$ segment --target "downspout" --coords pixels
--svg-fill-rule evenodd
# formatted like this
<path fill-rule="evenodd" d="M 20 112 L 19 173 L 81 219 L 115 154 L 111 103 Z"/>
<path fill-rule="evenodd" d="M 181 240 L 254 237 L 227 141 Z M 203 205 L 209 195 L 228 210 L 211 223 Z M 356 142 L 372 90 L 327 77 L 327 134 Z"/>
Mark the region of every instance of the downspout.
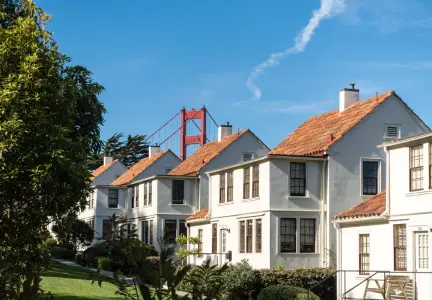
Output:
<path fill-rule="evenodd" d="M 326 195 L 326 173 L 325 171 L 327 163 L 327 160 L 324 160 L 322 166 L 322 170 L 321 174 L 322 178 L 321 189 L 322 206 L 321 213 L 321 223 L 322 221 L 321 230 L 321 241 L 322 247 L 321 251 L 322 255 L 322 259 L 321 259 L 323 267 L 325 267 L 325 265 L 324 261 L 326 261 L 327 266 L 328 264 L 328 259 L 325 259 L 326 255 L 326 240 L 327 242 L 326 233 L 327 224 L 326 215 L 327 198 Z"/>
<path fill-rule="evenodd" d="M 383 215 L 387 215 L 390 216 L 390 151 L 386 148 L 388 147 L 384 147 L 384 150 L 386 154 L 386 208 L 383 214 Z"/>
<path fill-rule="evenodd" d="M 189 225 L 186 221 L 187 231 L 187 237 L 190 237 L 191 236 L 191 232 L 189 231 L 191 231 L 190 224 Z M 186 247 L 189 252 L 190 248 L 189 239 L 187 240 L 187 244 L 186 246 L 188 247 Z M 190 264 L 190 255 L 187 255 L 187 263 Z"/>
<path fill-rule="evenodd" d="M 337 243 L 337 251 L 336 256 L 337 258 L 336 271 L 341 271 L 342 269 L 342 238 L 341 225 L 338 223 L 334 222 L 334 227 L 336 231 Z M 337 275 L 337 298 L 335 299 L 339 300 L 342 299 L 342 288 L 343 276 L 346 276 L 342 272 L 338 272 Z"/>

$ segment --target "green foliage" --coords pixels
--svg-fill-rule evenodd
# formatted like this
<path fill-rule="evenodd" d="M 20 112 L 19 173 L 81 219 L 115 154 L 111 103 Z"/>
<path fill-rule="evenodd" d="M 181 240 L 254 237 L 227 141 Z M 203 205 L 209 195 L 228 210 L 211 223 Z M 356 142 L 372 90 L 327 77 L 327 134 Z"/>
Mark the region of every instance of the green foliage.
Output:
<path fill-rule="evenodd" d="M 196 300 L 200 300 L 204 299 L 208 300 L 215 299 L 221 299 L 225 283 L 223 276 L 224 272 L 228 269 L 228 265 L 226 264 L 219 268 L 218 265 L 210 266 L 210 262 L 208 259 L 204 264 L 193 269 L 188 279 L 190 286 L 191 284 L 193 297 Z"/>
<path fill-rule="evenodd" d="M 258 278 L 256 273 L 249 264 L 247 260 L 242 261 L 229 267 L 223 274 L 223 280 L 225 283 L 224 289 L 224 293 L 225 299 L 229 300 L 244 299 L 249 299 L 255 292 L 256 287 L 258 283 Z"/>
<path fill-rule="evenodd" d="M 292 270 L 286 270 L 280 271 L 269 269 L 256 270 L 260 289 L 279 284 L 302 287 L 308 290 L 322 281 L 326 280 L 312 291 L 317 295 L 322 299 L 334 299 L 336 294 L 336 278 L 334 274 L 335 269 L 317 268 L 312 269 L 299 268 Z"/>
<path fill-rule="evenodd" d="M 106 256 L 110 253 L 106 244 L 100 243 L 102 244 L 96 244 L 91 247 L 88 248 L 83 252 L 82 257 L 83 255 L 83 260 L 87 266 L 95 268 L 97 268 L 97 257 L 104 256 Z"/>
<path fill-rule="evenodd" d="M 283 271 L 286 269 L 280 264 L 278 264 L 274 266 L 273 269 L 273 270 L 282 272 Z"/>
<path fill-rule="evenodd" d="M 100 151 L 99 128 L 103 121 L 104 108 L 97 96 L 103 91 L 103 87 L 93 81 L 90 72 L 82 67 L 71 65 L 71 59 L 60 53 L 51 33 L 46 30 L 49 17 L 31 1 L 5 0 L 0 15 L 0 195 L 0 265 L 2 265 L 0 276 L 0 299 L 37 299 L 40 292 L 40 275 L 48 266 L 51 254 L 45 245 L 47 224 L 53 219 L 58 219 L 85 207 L 89 184 L 89 174 L 86 164 L 89 153 Z"/>
<path fill-rule="evenodd" d="M 52 238 L 47 238 L 49 239 L 45 240 L 45 246 L 51 249 L 52 248 L 58 246 L 58 244 L 57 240 L 56 240 Z"/>
<path fill-rule="evenodd" d="M 83 254 L 79 253 L 78 252 L 75 256 L 75 260 L 74 258 L 75 263 L 82 266 L 86 266 L 87 265 L 85 259 L 84 261 L 84 257 Z"/>
<path fill-rule="evenodd" d="M 108 257 L 104 257 L 102 256 L 97 258 L 98 265 L 98 269 L 101 270 L 112 271 L 112 266 L 113 266 L 111 258 Z"/>
<path fill-rule="evenodd" d="M 283 300 L 320 300 L 320 298 L 311 292 L 299 287 L 286 285 L 273 285 L 275 286 L 270 286 L 263 289 L 258 296 L 257 300 L 276 300 L 274 299 Z"/>
<path fill-rule="evenodd" d="M 179 250 L 176 254 L 176 255 L 181 261 L 185 258 L 190 255 L 196 255 L 200 256 L 202 255 L 202 251 L 198 246 L 201 242 L 199 237 L 187 237 L 183 235 L 181 235 L 176 238 L 176 243 L 180 246 Z M 189 241 L 190 249 L 187 249 L 186 246 Z"/>
<path fill-rule="evenodd" d="M 51 254 L 53 258 L 60 259 L 71 260 L 74 258 L 75 254 L 72 250 L 66 248 L 60 247 L 53 247 L 51 250 Z"/>
<path fill-rule="evenodd" d="M 77 214 L 73 213 L 56 220 L 52 226 L 52 230 L 57 237 L 61 245 L 73 245 L 74 249 L 76 249 L 80 246 L 82 246 L 89 242 L 93 240 L 94 236 L 94 232 L 92 228 L 90 228 L 88 224 L 82 220 L 77 219 L 76 215 Z"/>

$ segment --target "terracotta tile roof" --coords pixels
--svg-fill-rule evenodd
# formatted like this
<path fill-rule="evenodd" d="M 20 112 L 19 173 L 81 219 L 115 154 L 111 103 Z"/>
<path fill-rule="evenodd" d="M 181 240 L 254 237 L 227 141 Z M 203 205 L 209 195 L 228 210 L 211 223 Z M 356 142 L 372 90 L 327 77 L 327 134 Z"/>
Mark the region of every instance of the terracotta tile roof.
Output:
<path fill-rule="evenodd" d="M 193 215 L 187 218 L 186 221 L 190 221 L 194 220 L 205 219 L 208 213 L 208 209 L 206 208 L 207 209 L 203 209 L 199 211 Z"/>
<path fill-rule="evenodd" d="M 248 128 L 239 132 L 229 135 L 224 138 L 219 142 L 216 140 L 206 144 L 200 148 L 194 153 L 181 163 L 175 168 L 168 173 L 168 175 L 187 176 L 196 176 L 198 171 L 202 168 L 207 164 L 220 153 L 246 132 L 250 131 Z"/>
<path fill-rule="evenodd" d="M 108 169 L 119 160 L 116 159 L 105 165 L 102 165 L 95 170 L 91 173 L 91 178 L 89 178 L 93 181 L 96 177 L 100 175 Z"/>
<path fill-rule="evenodd" d="M 343 136 L 370 113 L 377 107 L 395 93 L 393 90 L 373 97 L 368 99 L 355 102 L 342 112 L 337 109 L 311 118 L 301 125 L 274 149 L 268 154 L 285 155 L 299 155 L 322 156 L 326 150 Z"/>
<path fill-rule="evenodd" d="M 123 185 L 127 184 L 137 176 L 143 172 L 143 171 L 154 163 L 170 150 L 165 150 L 156 154 L 150 158 L 150 157 L 143 158 L 130 168 L 112 183 L 111 184 L 111 185 L 116 186 Z"/>
<path fill-rule="evenodd" d="M 336 220 L 358 218 L 375 216 L 379 216 L 385 211 L 386 207 L 386 190 L 377 195 L 370 198 L 351 208 L 344 212 L 338 214 L 334 219 Z"/>

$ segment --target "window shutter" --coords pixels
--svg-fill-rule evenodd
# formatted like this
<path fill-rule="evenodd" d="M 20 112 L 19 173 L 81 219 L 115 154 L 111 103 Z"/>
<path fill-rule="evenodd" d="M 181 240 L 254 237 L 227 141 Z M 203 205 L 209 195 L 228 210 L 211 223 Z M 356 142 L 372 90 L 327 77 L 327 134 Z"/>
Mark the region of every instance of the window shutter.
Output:
<path fill-rule="evenodd" d="M 243 153 L 242 161 L 244 162 L 249 161 L 253 159 L 253 153 Z"/>
<path fill-rule="evenodd" d="M 398 127 L 394 126 L 387 126 L 386 131 L 386 137 L 393 138 L 398 138 Z"/>

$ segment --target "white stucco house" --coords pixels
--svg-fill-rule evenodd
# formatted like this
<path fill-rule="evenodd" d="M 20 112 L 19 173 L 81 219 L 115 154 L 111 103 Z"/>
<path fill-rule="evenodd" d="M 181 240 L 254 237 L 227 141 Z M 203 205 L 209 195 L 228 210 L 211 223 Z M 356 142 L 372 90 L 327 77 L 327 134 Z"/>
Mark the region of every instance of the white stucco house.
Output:
<path fill-rule="evenodd" d="M 126 166 L 118 160 L 115 160 L 111 157 L 104 157 L 103 165 L 92 172 L 91 177 L 91 185 L 90 183 L 91 192 L 88 198 L 88 204 L 85 210 L 81 211 L 77 218 L 88 223 L 95 232 L 95 238 L 100 238 L 102 234 L 102 227 L 103 219 L 110 216 L 114 213 L 119 214 L 122 210 L 123 204 L 118 201 L 117 207 L 108 207 L 108 198 L 116 193 L 117 200 L 121 196 L 121 192 L 115 189 L 115 192 L 111 192 L 110 184 L 113 182 L 128 170 Z"/>
<path fill-rule="evenodd" d="M 429 129 L 395 92 L 391 91 L 363 100 L 359 100 L 359 90 L 353 87 L 339 91 L 339 108 L 308 119 L 275 148 L 262 157 L 217 169 L 209 169 L 209 206 L 187 219 L 190 236 L 202 237 L 202 252 L 212 254 L 189 259 L 191 263 L 199 263 L 204 259 L 210 259 L 215 263 L 221 264 L 227 261 L 225 253 L 230 252 L 234 263 L 246 258 L 255 268 L 270 268 L 280 264 L 288 268 L 305 267 L 322 267 L 336 264 L 336 232 L 331 221 L 336 214 L 383 191 L 386 185 L 386 156 L 384 150 L 376 147 L 387 140 L 424 132 Z"/>
<path fill-rule="evenodd" d="M 231 125 L 221 125 L 219 129 L 218 139 L 204 145 L 185 160 L 166 174 L 160 173 L 154 173 L 134 183 L 141 186 L 147 186 L 148 197 L 150 201 L 146 202 L 145 193 L 144 198 L 140 197 L 145 205 L 133 206 L 133 191 L 128 186 L 127 210 L 130 224 L 137 228 L 141 240 L 154 245 L 158 249 L 157 239 L 164 236 L 165 232 L 169 235 L 169 239 L 174 243 L 177 236 L 183 234 L 187 236 L 186 219 L 201 209 L 208 208 L 209 198 L 208 178 L 207 171 L 265 155 L 270 150 L 248 129 L 233 133 Z"/>
<path fill-rule="evenodd" d="M 369 279 L 369 288 L 376 288 L 375 279 L 383 280 L 387 276 L 407 276 L 408 280 L 406 288 L 395 286 L 402 297 L 402 290 L 406 290 L 407 299 L 427 300 L 432 299 L 432 148 L 432 132 L 422 134 L 408 137 L 385 143 L 379 147 L 385 152 L 388 163 L 386 167 L 386 175 L 387 190 L 370 199 L 359 204 L 337 215 L 334 222 L 337 229 L 337 236 L 338 248 L 337 254 L 338 282 L 338 299 L 364 299 L 383 299 L 382 295 L 365 290 Z M 382 286 L 384 282 L 377 281 Z"/>

